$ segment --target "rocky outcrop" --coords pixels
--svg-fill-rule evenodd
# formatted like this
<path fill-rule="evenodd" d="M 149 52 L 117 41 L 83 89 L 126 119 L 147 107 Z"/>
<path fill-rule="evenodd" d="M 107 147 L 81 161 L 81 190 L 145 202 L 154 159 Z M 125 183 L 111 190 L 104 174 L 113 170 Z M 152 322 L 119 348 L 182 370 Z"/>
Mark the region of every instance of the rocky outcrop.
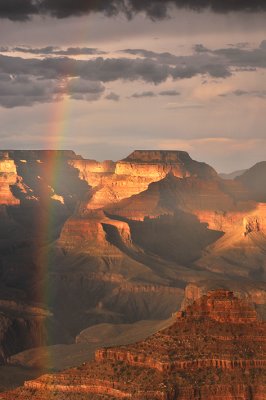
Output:
<path fill-rule="evenodd" d="M 206 317 L 219 322 L 227 322 L 240 324 L 241 323 L 253 323 L 257 321 L 257 315 L 255 311 L 246 301 L 238 299 L 234 296 L 233 292 L 221 289 L 212 292 L 208 292 L 206 296 L 204 296 L 197 300 L 190 306 L 187 309 L 184 313 L 187 317 L 199 318 Z"/>
<path fill-rule="evenodd" d="M 83 399 L 105 398 L 130 398 L 136 400 L 146 399 L 175 400 L 197 400 L 201 399 L 216 400 L 221 399 L 228 400 L 262 400 L 265 393 L 266 385 L 265 377 L 266 361 L 266 326 L 257 318 L 252 307 L 244 300 L 236 298 L 231 291 L 220 290 L 209 292 L 183 311 L 176 314 L 176 319 L 173 324 L 144 340 L 131 345 L 114 348 L 106 348 L 96 351 L 94 362 L 84 363 L 82 367 L 68 370 L 60 374 L 46 375 L 34 381 L 25 382 L 24 387 L 14 392 L 3 394 L 1 399 L 11 399 L 13 395 L 19 400 L 26 399 L 45 399 L 44 395 L 57 398 L 60 394 L 66 399 L 81 395 Z"/>
<path fill-rule="evenodd" d="M 33 161 L 33 160 L 37 161 L 37 160 L 41 161 L 58 158 L 67 160 L 78 159 L 82 159 L 82 157 L 81 156 L 76 154 L 73 150 L 14 150 L 10 149 L 8 150 L 0 150 L 0 153 L 8 153 L 10 158 L 12 158 L 16 162 L 20 160 L 21 161 Z"/>
<path fill-rule="evenodd" d="M 94 189 L 91 197 L 87 204 L 87 209 L 94 209 L 101 208 L 129 197 L 142 192 L 147 189 L 150 183 L 163 179 L 170 173 L 179 178 L 194 176 L 204 179 L 209 179 L 217 176 L 216 172 L 211 167 L 204 163 L 197 162 L 191 159 L 188 153 L 180 151 L 160 151 L 138 150 L 132 153 L 126 158 L 115 163 L 108 161 L 100 163 L 93 160 L 72 160 L 68 162 L 73 166 L 78 169 L 80 178 L 86 180 Z"/>
<path fill-rule="evenodd" d="M 6 362 L 9 356 L 26 349 L 33 347 L 41 346 L 48 341 L 47 324 L 52 323 L 52 315 L 49 311 L 36 306 L 13 300 L 0 300 L 0 364 Z"/>
<path fill-rule="evenodd" d="M 239 209 L 224 211 L 218 209 L 214 211 L 208 210 L 209 211 L 201 210 L 195 210 L 194 213 L 198 217 L 200 221 L 208 223 L 209 228 L 225 232 L 231 231 L 237 227 L 241 228 L 242 232 L 240 233 L 244 236 L 248 236 L 247 235 L 252 232 L 266 232 L 266 203 L 258 203 L 254 204 L 250 203 L 246 203 L 245 208 L 241 210 L 241 204 L 239 204 Z"/>
<path fill-rule="evenodd" d="M 130 245 L 131 241 L 131 236 L 130 229 L 127 223 L 122 221 L 110 219 L 101 211 L 93 211 L 89 214 L 87 213 L 85 217 L 72 217 L 67 220 L 62 230 L 57 244 L 65 250 L 79 250 L 94 256 L 96 255 L 103 256 L 107 255 L 110 256 L 116 256 L 120 255 L 120 251 L 107 240 L 107 227 L 110 226 L 117 231 L 117 233 L 122 240 Z"/>
<path fill-rule="evenodd" d="M 244 300 L 253 305 L 258 314 L 265 320 L 266 311 L 265 307 L 266 301 L 266 285 L 263 281 L 259 285 L 251 281 L 246 281 L 238 280 L 234 281 L 227 279 L 217 279 L 219 280 L 212 279 L 214 280 L 201 281 L 194 283 L 190 283 L 186 286 L 185 291 L 185 295 L 181 307 L 182 311 L 185 309 L 195 301 L 199 299 L 204 295 L 205 295 L 212 289 L 218 290 L 223 289 L 229 291 L 233 290 L 235 295 L 239 298 Z"/>
<path fill-rule="evenodd" d="M 14 196 L 11 190 L 12 185 L 16 184 L 17 178 L 17 173 L 16 166 L 13 159 L 10 158 L 8 152 L 0 152 L 0 204 L 5 205 L 19 205 L 20 201 L 16 198 Z"/>
<path fill-rule="evenodd" d="M 188 153 L 183 151 L 155 150 L 135 150 L 126 158 L 116 163 L 116 174 L 120 175 L 139 176 L 150 176 L 154 182 L 155 181 L 162 179 L 169 173 L 171 173 L 175 176 L 181 178 L 192 176 L 196 176 L 202 178 L 207 178 L 214 177 L 217 175 L 214 169 L 208 166 L 207 164 L 198 162 L 192 160 Z"/>

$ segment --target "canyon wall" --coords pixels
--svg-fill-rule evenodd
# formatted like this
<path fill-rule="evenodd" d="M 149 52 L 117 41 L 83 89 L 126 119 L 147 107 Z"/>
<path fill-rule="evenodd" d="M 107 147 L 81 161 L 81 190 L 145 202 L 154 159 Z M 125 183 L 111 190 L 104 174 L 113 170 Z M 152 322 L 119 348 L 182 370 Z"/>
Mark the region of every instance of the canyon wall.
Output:
<path fill-rule="evenodd" d="M 146 399 L 175 400 L 229 400 L 262 400 L 265 394 L 266 384 L 265 378 L 266 360 L 266 325 L 257 318 L 252 307 L 244 299 L 238 299 L 231 291 L 220 290 L 209 292 L 183 311 L 177 314 L 174 323 L 144 340 L 130 345 L 96 350 L 95 361 L 86 363 L 79 367 L 52 375 L 45 375 L 34 381 L 26 381 L 23 388 L 2 395 L 2 400 L 9 400 L 14 396 L 19 400 L 43 399 L 48 396 L 58 399 L 63 395 L 65 400 L 82 395 L 82 399 L 127 398 L 138 400 Z"/>
<path fill-rule="evenodd" d="M 0 204 L 5 205 L 19 205 L 20 201 L 15 198 L 11 190 L 12 185 L 16 184 L 17 180 L 17 173 L 16 166 L 13 159 L 9 158 L 9 154 L 6 152 L 1 155 L 0 161 Z"/>

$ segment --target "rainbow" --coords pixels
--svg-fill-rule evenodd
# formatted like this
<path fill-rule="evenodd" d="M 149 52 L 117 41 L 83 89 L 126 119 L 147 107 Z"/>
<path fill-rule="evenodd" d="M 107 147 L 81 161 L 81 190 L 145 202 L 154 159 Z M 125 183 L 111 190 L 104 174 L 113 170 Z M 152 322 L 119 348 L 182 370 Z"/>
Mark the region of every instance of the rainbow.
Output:
<path fill-rule="evenodd" d="M 60 178 L 60 154 L 56 151 L 52 151 L 47 158 L 44 165 L 43 174 L 44 184 L 41 202 L 42 201 L 38 223 L 39 229 L 39 236 L 36 245 L 36 258 L 38 261 L 38 275 L 36 280 L 39 282 L 37 290 L 38 294 L 38 302 L 48 308 L 52 295 L 50 286 L 48 280 L 49 275 L 48 271 L 53 262 L 54 254 L 51 250 L 51 244 L 54 239 L 54 225 L 56 220 L 55 215 L 56 210 L 51 199 L 51 192 L 47 191 L 47 183 L 51 188 L 55 188 Z M 56 99 L 52 109 L 51 122 L 51 129 L 48 137 L 47 146 L 48 150 L 57 150 L 62 148 L 64 143 L 69 105 L 69 98 L 67 94 L 68 78 L 62 78 L 58 83 L 58 89 L 59 95 Z M 46 370 L 52 367 L 53 363 L 53 356 L 52 352 L 48 350 L 47 356 L 44 356 L 45 351 L 40 348 L 39 356 L 43 361 L 42 369 Z M 48 343 L 54 343 L 53 337 L 48 337 Z M 45 327 L 43 323 L 42 331 L 42 335 L 45 336 Z"/>

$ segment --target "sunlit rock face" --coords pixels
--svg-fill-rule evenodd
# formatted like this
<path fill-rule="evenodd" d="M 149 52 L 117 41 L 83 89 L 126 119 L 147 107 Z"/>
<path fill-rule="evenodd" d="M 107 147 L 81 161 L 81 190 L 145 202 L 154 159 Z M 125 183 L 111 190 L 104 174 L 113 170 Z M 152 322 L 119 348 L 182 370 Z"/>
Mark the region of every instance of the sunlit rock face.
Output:
<path fill-rule="evenodd" d="M 116 174 L 120 175 L 141 176 L 149 176 L 155 181 L 164 178 L 170 171 L 174 176 L 182 178 L 190 176 L 195 176 L 207 178 L 216 176 L 216 172 L 206 164 L 197 162 L 191 159 L 188 153 L 182 151 L 144 150 L 136 150 L 127 157 L 116 164 Z"/>
<path fill-rule="evenodd" d="M 249 234 L 253 232 L 266 232 L 266 203 L 253 203 L 240 203 L 238 208 L 226 210 L 218 209 L 214 211 L 210 210 L 195 210 L 194 212 L 201 222 L 207 222 L 209 227 L 212 229 L 219 230 L 225 232 L 238 228 L 243 236 L 247 236 Z"/>
<path fill-rule="evenodd" d="M 21 202 L 13 196 L 11 189 L 11 186 L 17 182 L 17 171 L 16 166 L 14 160 L 10 158 L 8 152 L 0 152 L 0 204 L 11 205 L 17 205 Z"/>
<path fill-rule="evenodd" d="M 184 298 L 181 307 L 182 311 L 185 309 L 195 301 L 200 299 L 201 297 L 205 295 L 212 289 L 220 290 L 222 288 L 227 291 L 233 290 L 235 295 L 240 299 L 243 299 L 247 302 L 253 305 L 254 308 L 260 316 L 261 318 L 265 320 L 266 312 L 266 297 L 265 284 L 262 282 L 257 284 L 251 281 L 241 282 L 240 285 L 238 281 L 231 281 L 228 279 L 220 279 L 216 280 L 203 280 L 196 283 L 190 283 L 186 286 Z"/>
<path fill-rule="evenodd" d="M 254 309 L 245 300 L 235 297 L 231 291 L 217 290 L 208 292 L 182 311 L 177 313 L 173 324 L 142 341 L 126 346 L 104 348 L 96 351 L 94 362 L 84 363 L 83 366 L 52 375 L 45 375 L 34 381 L 25 382 L 24 387 L 2 395 L 2 399 L 35 400 L 43 400 L 49 398 L 62 399 L 114 399 L 125 398 L 137 400 L 147 399 L 160 400 L 240 400 L 260 400 L 264 398 L 266 387 L 265 375 L 266 361 L 266 325 L 258 319 Z"/>
<path fill-rule="evenodd" d="M 87 214 L 86 218 L 78 217 L 73 217 L 67 220 L 62 230 L 57 243 L 61 247 L 69 251 L 82 251 L 93 256 L 97 255 L 100 256 L 105 256 L 118 255 L 120 254 L 119 250 L 108 241 L 106 235 L 106 226 L 112 226 L 123 241 L 130 243 L 131 239 L 130 234 L 130 230 L 128 224 L 122 221 L 112 220 L 105 216 L 102 211 L 94 211 L 89 215 Z"/>
<path fill-rule="evenodd" d="M 163 179 L 170 173 L 175 176 L 181 178 L 192 176 L 200 177 L 205 179 L 216 177 L 217 175 L 213 168 L 204 163 L 197 162 L 191 159 L 188 153 L 180 151 L 162 151 L 136 150 L 124 159 L 115 163 L 110 161 L 105 161 L 101 163 L 91 160 L 71 160 L 70 164 L 79 170 L 79 176 L 86 181 L 94 188 L 92 196 L 87 204 L 87 209 L 95 209 L 104 207 L 110 204 L 116 203 L 123 199 L 128 198 L 147 189 L 150 183 Z"/>

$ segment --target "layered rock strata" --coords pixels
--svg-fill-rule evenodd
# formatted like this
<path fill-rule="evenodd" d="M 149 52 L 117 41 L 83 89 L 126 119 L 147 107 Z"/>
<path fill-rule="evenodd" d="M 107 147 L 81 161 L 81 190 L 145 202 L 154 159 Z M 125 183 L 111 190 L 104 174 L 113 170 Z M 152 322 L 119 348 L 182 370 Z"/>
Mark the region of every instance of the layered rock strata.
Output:
<path fill-rule="evenodd" d="M 19 205 L 20 201 L 13 196 L 11 189 L 12 185 L 16 184 L 17 180 L 17 173 L 16 166 L 13 159 L 10 158 L 8 152 L 2 152 L 0 155 L 0 204 L 5 205 Z"/>
<path fill-rule="evenodd" d="M 165 400 L 221 400 L 263 400 L 266 392 L 265 370 L 266 366 L 266 325 L 258 319 L 254 310 L 245 300 L 237 299 L 231 291 L 219 290 L 210 292 L 197 300 L 185 310 L 177 313 L 174 324 L 158 332 L 145 340 L 132 345 L 96 350 L 95 361 L 84 365 L 79 368 L 68 370 L 60 374 L 46 375 L 34 381 L 25 382 L 24 387 L 13 392 L 3 394 L 0 399 L 11 399 L 14 395 L 18 400 L 31 399 L 44 400 L 46 395 L 56 399 L 100 399 L 117 398 Z"/>
<path fill-rule="evenodd" d="M 216 172 L 211 167 L 204 163 L 197 162 L 191 159 L 188 153 L 180 151 L 160 151 L 138 150 L 132 153 L 126 158 L 115 163 L 108 161 L 101 163 L 91 160 L 73 160 L 69 161 L 72 166 L 78 169 L 80 178 L 85 180 L 94 188 L 92 197 L 87 204 L 87 209 L 95 209 L 104 207 L 113 203 L 117 203 L 123 199 L 139 193 L 147 189 L 150 183 L 158 181 L 164 178 L 170 173 L 179 178 L 194 176 L 206 179 L 209 179 L 217 176 Z"/>

